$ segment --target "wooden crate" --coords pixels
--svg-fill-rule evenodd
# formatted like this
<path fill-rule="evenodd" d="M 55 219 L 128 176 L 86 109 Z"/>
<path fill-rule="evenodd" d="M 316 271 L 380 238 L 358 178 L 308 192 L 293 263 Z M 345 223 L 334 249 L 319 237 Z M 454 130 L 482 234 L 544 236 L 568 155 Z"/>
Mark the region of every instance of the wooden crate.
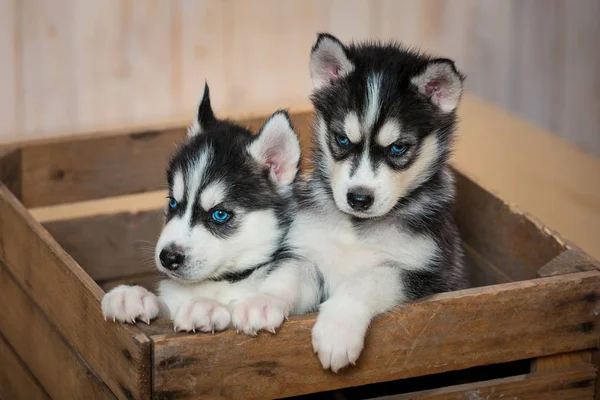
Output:
<path fill-rule="evenodd" d="M 161 227 L 161 204 L 142 206 L 144 197 L 118 197 L 164 189 L 164 166 L 175 145 L 186 136 L 183 127 L 144 132 L 98 135 L 0 149 L 0 327 L 0 399 L 179 398 L 224 399 L 280 398 L 325 392 L 304 398 L 365 398 L 381 396 L 390 399 L 592 399 L 596 388 L 596 351 L 600 336 L 600 263 L 457 171 L 458 198 L 456 212 L 474 288 L 442 294 L 399 308 L 376 319 L 366 339 L 366 347 L 357 365 L 336 375 L 322 369 L 310 346 L 310 331 L 316 315 L 293 316 L 276 335 L 260 333 L 255 339 L 229 331 L 213 335 L 174 333 L 170 321 L 159 320 L 148 326 L 139 323 L 133 326 L 104 322 L 99 305 L 104 291 L 120 283 L 139 283 L 152 288 L 156 279 L 148 255 Z M 293 113 L 293 122 L 300 132 L 304 151 L 308 143 L 310 112 Z M 107 212 L 79 215 L 85 208 L 94 212 L 100 203 L 109 209 L 132 201 L 138 211 Z M 264 118 L 247 118 L 243 122 L 254 129 L 261 125 Z"/>

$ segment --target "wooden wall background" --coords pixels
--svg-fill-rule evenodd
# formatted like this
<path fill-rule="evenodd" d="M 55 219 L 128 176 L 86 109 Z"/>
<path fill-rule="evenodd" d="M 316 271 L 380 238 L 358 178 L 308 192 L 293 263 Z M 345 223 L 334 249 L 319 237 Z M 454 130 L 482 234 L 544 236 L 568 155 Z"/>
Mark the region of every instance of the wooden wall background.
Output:
<path fill-rule="evenodd" d="M 600 151 L 600 0 L 262 0 L 258 1 L 236 0 L 0 0 L 0 141 L 36 138 L 76 132 L 88 132 L 124 126 L 143 125 L 190 118 L 206 77 L 210 82 L 215 107 L 220 111 L 236 112 L 247 109 L 265 110 L 305 103 L 309 90 L 308 55 L 317 31 L 330 31 L 345 40 L 356 38 L 394 38 L 453 58 L 468 75 L 467 86 L 470 91 L 564 137 L 598 156 Z"/>

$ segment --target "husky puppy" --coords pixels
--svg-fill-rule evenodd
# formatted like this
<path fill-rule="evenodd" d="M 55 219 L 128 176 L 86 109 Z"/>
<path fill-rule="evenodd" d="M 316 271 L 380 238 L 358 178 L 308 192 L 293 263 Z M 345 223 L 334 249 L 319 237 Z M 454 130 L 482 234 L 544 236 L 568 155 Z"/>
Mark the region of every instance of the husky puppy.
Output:
<path fill-rule="evenodd" d="M 321 278 L 319 287 L 306 279 L 299 290 L 289 291 L 284 298 L 287 304 L 292 304 L 299 293 L 318 291 L 324 300 L 312 332 L 312 344 L 324 368 L 336 371 L 356 361 L 361 353 L 368 326 L 374 317 L 398 305 L 437 293 L 465 288 L 467 284 L 459 235 L 452 216 L 454 193 L 453 177 L 448 166 L 456 122 L 456 109 L 461 98 L 463 77 L 451 60 L 428 57 L 395 44 L 372 43 L 345 45 L 330 34 L 320 34 L 311 52 L 310 71 L 314 86 L 312 98 L 315 110 L 313 171 L 306 185 L 299 186 L 297 192 L 298 210 L 291 224 L 286 243 L 298 257 L 279 266 L 275 273 L 292 276 L 302 270 L 316 267 Z"/>
<path fill-rule="evenodd" d="M 257 135 L 231 122 L 216 119 L 211 108 L 208 85 L 206 85 L 195 122 L 188 130 L 188 139 L 170 160 L 167 173 L 169 191 L 165 212 L 165 224 L 155 249 L 155 260 L 158 270 L 169 278 L 159 283 L 158 297 L 139 286 L 118 286 L 102 299 L 102 310 L 105 318 L 133 323 L 137 320 L 148 322 L 159 314 L 172 319 L 176 330 L 213 332 L 229 328 L 234 314 L 233 328 L 255 335 L 254 325 L 273 332 L 294 307 L 276 307 L 277 297 L 254 296 L 274 263 L 285 258 L 282 243 L 290 224 L 290 204 L 291 188 L 299 168 L 300 146 L 286 111 L 278 111 L 269 118 Z"/>

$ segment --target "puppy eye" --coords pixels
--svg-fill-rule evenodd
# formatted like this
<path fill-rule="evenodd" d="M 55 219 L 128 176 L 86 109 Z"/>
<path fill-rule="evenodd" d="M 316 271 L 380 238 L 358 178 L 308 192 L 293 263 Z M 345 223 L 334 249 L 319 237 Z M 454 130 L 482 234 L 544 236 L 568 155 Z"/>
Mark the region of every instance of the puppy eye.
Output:
<path fill-rule="evenodd" d="M 404 154 L 408 149 L 408 145 L 402 144 L 394 144 L 389 147 L 389 154 L 392 156 L 400 156 Z"/>
<path fill-rule="evenodd" d="M 339 134 L 335 136 L 336 138 L 336 140 L 340 145 L 345 147 L 350 145 L 351 143 L 348 137 L 344 135 Z"/>
<path fill-rule="evenodd" d="M 221 224 L 225 223 L 231 218 L 231 214 L 229 212 L 222 210 L 215 210 L 211 215 L 211 220 L 214 222 Z"/>
<path fill-rule="evenodd" d="M 178 203 L 174 198 L 170 197 L 168 199 L 168 206 L 170 210 L 174 210 L 178 207 Z"/>

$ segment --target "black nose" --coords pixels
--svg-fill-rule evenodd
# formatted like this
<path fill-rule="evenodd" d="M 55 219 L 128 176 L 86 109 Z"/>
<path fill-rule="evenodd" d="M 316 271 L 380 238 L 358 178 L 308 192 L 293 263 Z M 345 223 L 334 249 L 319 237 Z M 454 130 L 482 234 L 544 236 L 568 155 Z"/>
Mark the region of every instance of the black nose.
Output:
<path fill-rule="evenodd" d="M 374 199 L 371 191 L 363 189 L 357 189 L 347 193 L 347 201 L 351 208 L 357 211 L 364 211 L 368 209 L 373 203 Z"/>
<path fill-rule="evenodd" d="M 185 256 L 181 252 L 164 249 L 160 252 L 159 256 L 162 266 L 170 270 L 175 270 L 183 263 Z"/>

